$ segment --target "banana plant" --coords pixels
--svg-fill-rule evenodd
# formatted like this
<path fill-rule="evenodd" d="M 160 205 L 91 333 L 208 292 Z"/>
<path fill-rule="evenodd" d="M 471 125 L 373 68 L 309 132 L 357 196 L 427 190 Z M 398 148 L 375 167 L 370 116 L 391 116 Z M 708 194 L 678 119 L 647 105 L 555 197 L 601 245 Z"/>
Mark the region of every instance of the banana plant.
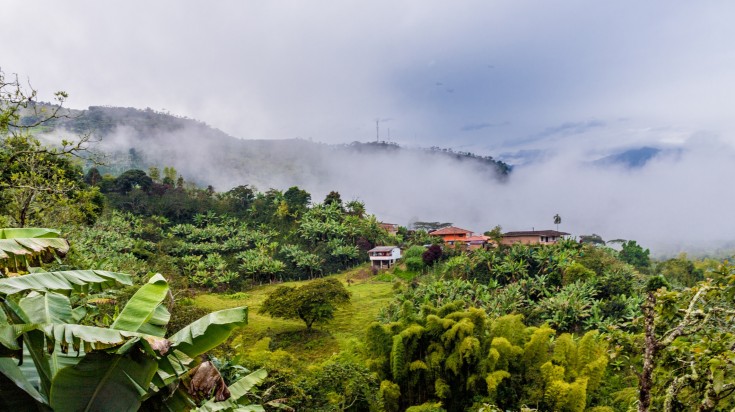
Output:
<path fill-rule="evenodd" d="M 30 263 L 36 258 L 40 261 L 52 258 L 54 252 L 63 257 L 69 251 L 69 245 L 66 239 L 60 237 L 59 232 L 55 230 L 42 228 L 6 228 L 0 230 L 0 269 L 2 269 L 7 273 L 14 273 L 27 269 Z M 9 271 L 13 268 L 13 272 Z"/>
<path fill-rule="evenodd" d="M 72 411 L 160 409 L 185 410 L 195 407 L 194 397 L 186 384 L 192 379 L 190 373 L 201 355 L 223 342 L 234 329 L 247 324 L 247 308 L 241 307 L 210 313 L 167 338 L 164 337 L 170 315 L 163 303 L 169 293 L 168 283 L 162 275 L 156 274 L 134 294 L 108 329 L 80 324 L 85 315 L 83 307 L 72 308 L 69 296 L 76 293 L 90 293 L 114 286 L 132 285 L 131 277 L 125 274 L 94 270 L 38 272 L 22 276 L 0 279 L 0 386 L 0 410 L 28 410 L 31 404 L 38 410 Z M 197 392 L 212 395 L 215 388 L 200 388 Z"/>

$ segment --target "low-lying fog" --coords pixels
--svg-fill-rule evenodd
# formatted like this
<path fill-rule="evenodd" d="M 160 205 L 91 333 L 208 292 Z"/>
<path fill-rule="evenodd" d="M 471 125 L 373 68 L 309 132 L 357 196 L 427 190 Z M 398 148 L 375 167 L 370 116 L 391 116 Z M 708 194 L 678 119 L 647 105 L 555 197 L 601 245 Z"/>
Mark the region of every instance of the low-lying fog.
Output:
<path fill-rule="evenodd" d="M 407 225 L 417 220 L 450 222 L 481 233 L 499 224 L 506 230 L 554 229 L 553 216 L 558 213 L 563 219 L 559 229 L 575 236 L 596 233 L 606 239 L 635 239 L 658 255 L 684 251 L 700 253 L 728 247 L 735 238 L 735 222 L 729 218 L 735 198 L 729 179 L 735 175 L 735 149 L 720 139 L 700 133 L 668 140 L 658 136 L 654 143 L 660 152 L 638 168 L 619 163 L 594 161 L 632 147 L 638 138 L 618 139 L 618 146 L 597 147 L 593 138 L 583 133 L 563 135 L 513 148 L 522 153 L 536 153 L 532 160 L 516 166 L 507 180 L 495 179 L 491 171 L 473 162 L 461 161 L 420 150 L 358 151 L 300 140 L 273 141 L 224 139 L 210 143 L 203 141 L 199 130 L 181 130 L 146 139 L 133 138 L 123 128 L 103 141 L 103 148 L 124 151 L 135 146 L 149 164 L 175 166 L 186 179 L 212 185 L 221 192 L 242 184 L 249 184 L 263 191 L 271 187 L 283 190 L 296 184 L 312 193 L 312 201 L 319 202 L 331 190 L 339 190 L 344 200 L 359 199 L 382 221 Z"/>

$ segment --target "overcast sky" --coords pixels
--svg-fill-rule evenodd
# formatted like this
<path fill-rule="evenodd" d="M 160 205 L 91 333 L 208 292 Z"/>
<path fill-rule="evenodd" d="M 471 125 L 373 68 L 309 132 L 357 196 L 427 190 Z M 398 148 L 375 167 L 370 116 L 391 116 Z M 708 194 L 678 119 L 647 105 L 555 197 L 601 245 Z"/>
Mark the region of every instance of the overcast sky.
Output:
<path fill-rule="evenodd" d="M 617 1 L 613 2 L 565 1 L 215 1 L 53 1 L 4 1 L 0 25 L 2 70 L 29 78 L 42 93 L 62 89 L 71 93 L 70 106 L 109 105 L 147 107 L 196 118 L 241 138 L 308 138 L 328 142 L 347 142 L 375 138 L 375 119 L 381 119 L 381 138 L 406 144 L 437 145 L 493 150 L 569 133 L 587 133 L 591 139 L 612 129 L 634 139 L 683 139 L 679 134 L 705 130 L 720 134 L 731 130 L 735 91 L 734 2 Z M 671 136 L 641 136 L 639 130 L 672 128 Z"/>
<path fill-rule="evenodd" d="M 721 202 L 735 202 L 725 185 L 734 173 L 735 85 L 735 2 L 631 1 L 334 1 L 9 1 L 3 3 L 0 25 L 0 68 L 29 79 L 44 97 L 59 88 L 70 93 L 69 107 L 82 108 L 93 105 L 148 107 L 198 119 L 240 138 L 302 138 L 331 143 L 372 140 L 376 137 L 375 120 L 380 118 L 380 138 L 407 145 L 440 146 L 508 157 L 521 150 L 541 150 L 555 160 L 535 167 L 555 170 L 538 180 L 539 170 L 517 171 L 517 190 L 498 201 L 520 216 L 510 224 L 560 213 L 581 218 L 579 231 L 608 230 L 623 221 L 636 221 L 620 231 L 635 237 L 645 222 L 657 222 L 645 231 L 649 238 L 681 223 L 676 219 L 701 212 L 703 197 L 721 196 Z M 579 179 L 579 164 L 619 149 L 644 146 L 694 148 L 691 155 L 660 162 L 636 172 L 614 172 Z M 709 205 L 705 216 L 695 220 L 687 230 L 700 229 L 697 238 L 733 239 L 735 228 L 721 208 Z M 600 228 L 592 206 L 580 211 L 573 208 L 594 183 L 601 187 L 595 201 L 606 206 L 606 220 Z M 557 208 L 526 210 L 511 202 L 533 202 L 541 192 Z M 548 190 L 551 178 L 568 186 L 562 193 Z M 642 199 L 648 207 L 643 214 L 620 199 L 635 203 Z M 511 218 L 493 211 L 497 223 Z M 640 199 L 622 194 L 633 187 Z M 660 237 L 677 237 L 671 230 Z"/>

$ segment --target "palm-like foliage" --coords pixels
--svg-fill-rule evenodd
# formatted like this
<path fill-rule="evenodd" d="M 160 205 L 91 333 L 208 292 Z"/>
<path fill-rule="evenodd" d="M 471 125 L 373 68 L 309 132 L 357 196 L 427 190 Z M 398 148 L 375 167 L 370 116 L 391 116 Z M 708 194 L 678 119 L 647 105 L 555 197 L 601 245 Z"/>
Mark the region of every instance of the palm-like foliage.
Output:
<path fill-rule="evenodd" d="M 195 406 L 185 389 L 187 372 L 196 364 L 194 360 L 226 339 L 233 329 L 247 324 L 247 308 L 237 308 L 214 312 L 187 326 L 167 339 L 163 337 L 169 317 L 164 302 L 169 293 L 168 282 L 160 275 L 155 275 L 135 293 L 108 329 L 78 324 L 86 315 L 84 307 L 73 307 L 69 298 L 72 294 L 96 292 L 113 286 L 132 285 L 130 275 L 104 271 L 78 270 L 58 272 L 38 272 L 23 276 L 0 279 L 0 384 L 0 404 L 3 409 L 19 408 L 26 410 L 33 404 L 39 409 L 51 408 L 55 410 L 136 410 L 145 402 L 155 402 L 160 406 L 175 402 L 186 409 Z"/>
<path fill-rule="evenodd" d="M 26 270 L 28 266 L 32 263 L 34 258 L 41 260 L 45 260 L 53 256 L 54 252 L 63 256 L 69 251 L 69 244 L 65 239 L 61 238 L 59 232 L 54 230 L 41 228 L 7 228 L 5 229 L 0 229 L 0 269 L 12 270 L 15 272 Z"/>

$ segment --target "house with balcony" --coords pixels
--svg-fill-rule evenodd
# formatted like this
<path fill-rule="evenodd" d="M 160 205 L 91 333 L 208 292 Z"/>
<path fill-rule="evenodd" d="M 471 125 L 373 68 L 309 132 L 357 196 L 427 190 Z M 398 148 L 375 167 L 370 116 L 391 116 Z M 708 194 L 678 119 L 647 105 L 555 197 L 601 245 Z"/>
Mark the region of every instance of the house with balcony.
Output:
<path fill-rule="evenodd" d="M 371 262 L 371 267 L 379 269 L 387 269 L 393 266 L 397 260 L 401 258 L 401 249 L 396 246 L 378 246 L 368 251 L 369 258 Z"/>
<path fill-rule="evenodd" d="M 569 233 L 552 230 L 543 230 L 537 231 L 533 230 L 531 231 L 517 231 L 504 233 L 501 242 L 504 245 L 511 245 L 516 243 L 527 244 L 539 244 L 544 245 L 555 244 L 565 236 L 569 236 Z"/>

